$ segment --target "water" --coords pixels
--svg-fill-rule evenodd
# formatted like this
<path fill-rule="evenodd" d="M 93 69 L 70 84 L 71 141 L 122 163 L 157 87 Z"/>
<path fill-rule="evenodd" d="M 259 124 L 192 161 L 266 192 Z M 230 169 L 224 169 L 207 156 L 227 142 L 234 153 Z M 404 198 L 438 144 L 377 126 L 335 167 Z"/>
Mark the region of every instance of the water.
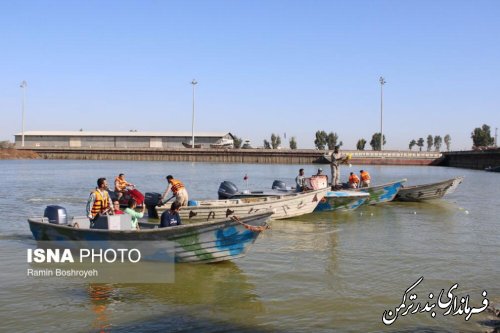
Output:
<path fill-rule="evenodd" d="M 246 187 L 242 176 L 249 174 L 248 188 L 268 188 L 274 179 L 282 179 L 291 185 L 300 167 L 305 167 L 307 175 L 315 173 L 315 166 L 282 165 L 108 161 L 67 161 L 31 160 L 27 161 L 0 161 L 0 207 L 3 217 L 0 229 L 1 288 L 0 293 L 0 327 L 2 332 L 77 332 L 100 331 L 123 332 L 182 331 L 225 332 L 375 332 L 379 331 L 434 332 L 484 332 L 488 328 L 480 324 L 490 320 L 484 312 L 465 321 L 465 316 L 443 316 L 444 311 L 438 311 L 434 318 L 427 312 L 398 318 L 390 327 L 382 324 L 382 313 L 400 305 L 404 291 L 422 276 L 424 280 L 416 289 L 419 301 L 427 302 L 430 291 L 437 296 L 441 289 L 447 290 L 455 283 L 459 284 L 456 295 L 470 295 L 471 306 L 480 307 L 484 289 L 490 302 L 500 303 L 499 214 L 500 174 L 452 168 L 356 166 L 342 168 L 342 179 L 346 178 L 349 171 L 370 170 L 374 184 L 408 177 L 409 184 L 427 183 L 462 175 L 466 178 L 455 193 L 439 201 L 424 203 L 393 203 L 362 208 L 352 212 L 318 213 L 292 219 L 272 222 L 272 228 L 261 236 L 245 258 L 232 262 L 209 265 L 176 265 L 175 284 L 91 284 L 27 278 L 18 272 L 27 264 L 22 260 L 27 248 L 35 246 L 26 221 L 27 216 L 42 215 L 46 205 L 59 204 L 67 208 L 69 215 L 84 215 L 86 200 L 98 177 L 105 176 L 111 182 L 120 171 L 143 191 L 163 191 L 166 186 L 165 176 L 170 173 L 185 182 L 192 199 L 215 198 L 219 183 L 224 180 L 232 180 L 241 190 Z"/>

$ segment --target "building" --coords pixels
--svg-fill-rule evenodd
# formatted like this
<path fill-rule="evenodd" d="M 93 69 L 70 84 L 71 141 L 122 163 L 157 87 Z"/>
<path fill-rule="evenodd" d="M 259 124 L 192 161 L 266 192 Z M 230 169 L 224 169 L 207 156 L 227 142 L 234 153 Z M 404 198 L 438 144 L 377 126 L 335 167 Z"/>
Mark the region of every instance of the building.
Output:
<path fill-rule="evenodd" d="M 165 149 L 191 147 L 192 132 L 141 132 L 137 131 L 123 132 L 93 131 L 26 131 L 24 134 L 24 148 L 30 149 L 43 148 L 118 148 L 122 149 L 127 148 L 152 148 Z M 195 142 L 196 146 L 201 145 L 202 148 L 209 148 L 210 144 L 214 144 L 223 139 L 229 139 L 233 141 L 234 137 L 231 133 L 225 132 L 197 132 L 195 135 Z M 21 148 L 22 144 L 22 133 L 15 134 L 15 144 L 16 148 Z"/>

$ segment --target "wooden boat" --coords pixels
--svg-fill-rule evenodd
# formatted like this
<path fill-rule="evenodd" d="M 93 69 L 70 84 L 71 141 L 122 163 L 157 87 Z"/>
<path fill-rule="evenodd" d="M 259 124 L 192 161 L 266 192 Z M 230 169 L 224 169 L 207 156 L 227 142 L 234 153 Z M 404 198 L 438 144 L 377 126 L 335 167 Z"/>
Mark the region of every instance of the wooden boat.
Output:
<path fill-rule="evenodd" d="M 189 142 L 185 143 L 187 142 L 182 142 L 182 145 L 186 148 L 193 148 L 193 147 L 192 143 Z M 195 148 L 201 148 L 201 144 L 196 144 L 195 142 L 194 147 Z"/>
<path fill-rule="evenodd" d="M 402 186 L 403 183 L 407 181 L 407 179 L 403 179 L 398 181 L 397 181 L 380 185 L 377 185 L 364 188 L 352 189 L 349 191 L 364 192 L 369 193 L 369 198 L 364 203 L 371 205 L 391 201 L 393 200 Z"/>
<path fill-rule="evenodd" d="M 310 191 L 284 194 L 275 196 L 253 197 L 237 199 L 217 200 L 206 200 L 194 201 L 195 205 L 191 206 L 182 207 L 179 213 L 183 222 L 194 221 L 205 221 L 220 218 L 226 218 L 232 215 L 236 215 L 242 217 L 258 212 L 269 209 L 274 212 L 272 219 L 282 219 L 294 217 L 313 212 L 319 202 L 327 192 L 327 189 L 322 189 Z M 156 208 L 158 216 L 171 206 L 167 204 Z"/>
<path fill-rule="evenodd" d="M 87 217 L 74 217 L 64 224 L 49 223 L 49 219 L 42 217 L 29 218 L 28 222 L 34 238 L 38 241 L 70 241 L 79 248 L 94 247 L 96 243 L 103 244 L 107 243 L 95 241 L 142 241 L 168 241 L 173 242 L 175 249 L 175 262 L 208 263 L 237 259 L 244 256 L 261 232 L 266 228 L 272 214 L 268 209 L 259 213 L 246 216 L 240 219 L 227 218 L 164 228 L 157 228 L 158 224 L 148 223 L 140 223 L 141 230 L 119 230 L 93 229 L 88 227 L 89 223 Z M 125 215 L 115 215 L 116 218 L 121 217 L 126 218 L 131 216 Z"/>
<path fill-rule="evenodd" d="M 220 139 L 216 142 L 214 144 L 210 144 L 210 148 L 234 148 L 234 141 L 231 139 L 223 138 L 221 139 Z"/>
<path fill-rule="evenodd" d="M 418 201 L 436 199 L 442 198 L 444 195 L 449 194 L 455 191 L 455 190 L 463 180 L 464 177 L 457 177 L 439 182 L 427 184 L 402 187 L 399 191 L 394 200 L 401 201 Z"/>
<path fill-rule="evenodd" d="M 328 211 L 343 210 L 353 210 L 357 208 L 363 204 L 371 196 L 367 193 L 363 192 L 346 191 L 340 190 L 342 191 L 328 191 L 323 199 L 319 203 L 314 212 Z"/>

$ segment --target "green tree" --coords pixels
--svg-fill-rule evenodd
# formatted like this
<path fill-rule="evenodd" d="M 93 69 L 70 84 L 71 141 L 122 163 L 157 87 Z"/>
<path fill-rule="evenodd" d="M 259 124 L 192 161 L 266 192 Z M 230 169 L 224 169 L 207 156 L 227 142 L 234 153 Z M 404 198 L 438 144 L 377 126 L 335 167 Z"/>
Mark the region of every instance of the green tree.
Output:
<path fill-rule="evenodd" d="M 433 136 L 429 134 L 427 138 L 427 151 L 430 151 L 433 145 Z"/>
<path fill-rule="evenodd" d="M 233 142 L 234 148 L 241 148 L 242 142 L 243 140 L 240 138 L 234 135 L 233 136 Z"/>
<path fill-rule="evenodd" d="M 281 137 L 279 135 L 275 135 L 274 132 L 271 136 L 271 145 L 272 149 L 277 149 L 281 144 Z"/>
<path fill-rule="evenodd" d="M 422 147 L 424 146 L 424 140 L 423 138 L 419 138 L 417 142 L 417 146 L 419 147 L 419 151 L 422 151 Z"/>
<path fill-rule="evenodd" d="M 372 148 L 372 150 L 377 150 L 377 151 L 381 150 L 380 139 L 381 133 L 379 132 L 375 133 L 374 133 L 370 142 L 370 144 Z M 386 142 L 385 135 L 383 135 L 383 143 L 385 146 Z"/>
<path fill-rule="evenodd" d="M 417 142 L 413 139 L 412 139 L 409 144 L 409 149 L 412 150 L 412 149 L 416 144 L 417 146 Z"/>
<path fill-rule="evenodd" d="M 337 146 L 338 137 L 337 133 L 330 132 L 327 137 L 327 145 L 329 150 L 334 150 L 335 146 Z M 341 142 L 340 142 L 339 146 L 343 143 Z"/>
<path fill-rule="evenodd" d="M 289 142 L 290 149 L 295 150 L 297 149 L 297 143 L 295 137 L 291 137 L 291 138 Z"/>
<path fill-rule="evenodd" d="M 440 150 L 442 144 L 442 140 L 441 136 L 438 135 L 434 137 L 434 143 L 435 151 L 440 151 Z"/>
<path fill-rule="evenodd" d="M 357 150 L 365 150 L 366 141 L 363 137 L 362 139 L 358 140 L 356 147 L 357 147 Z"/>
<path fill-rule="evenodd" d="M 450 151 L 451 141 L 451 137 L 448 133 L 444 138 L 444 142 L 446 146 L 447 151 Z"/>
<path fill-rule="evenodd" d="M 481 128 L 475 128 L 473 132 L 471 133 L 471 137 L 473 141 L 473 148 L 478 147 L 486 147 L 494 145 L 494 138 L 491 136 L 490 131 L 490 126 L 483 124 Z"/>
<path fill-rule="evenodd" d="M 315 135 L 316 137 L 315 141 L 314 141 L 316 148 L 320 150 L 324 150 L 327 143 L 327 138 L 328 136 L 326 132 L 324 131 L 317 131 Z"/>
<path fill-rule="evenodd" d="M 270 142 L 265 139 L 264 138 L 264 142 L 263 142 L 265 150 L 266 149 L 271 149 L 271 145 Z"/>

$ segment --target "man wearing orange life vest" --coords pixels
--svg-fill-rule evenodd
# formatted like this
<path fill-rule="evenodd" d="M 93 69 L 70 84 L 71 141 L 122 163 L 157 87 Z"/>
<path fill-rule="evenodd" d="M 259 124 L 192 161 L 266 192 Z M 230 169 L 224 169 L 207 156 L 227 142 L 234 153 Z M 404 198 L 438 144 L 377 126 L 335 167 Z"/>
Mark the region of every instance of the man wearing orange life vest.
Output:
<path fill-rule="evenodd" d="M 98 178 L 97 183 L 98 187 L 91 193 L 88 200 L 86 209 L 87 213 L 87 217 L 91 220 L 93 220 L 99 215 L 104 214 L 109 212 L 112 213 L 111 201 L 108 191 L 107 193 L 108 184 L 106 178 Z"/>
<path fill-rule="evenodd" d="M 188 193 L 183 183 L 176 179 L 174 179 L 172 175 L 168 175 L 166 178 L 169 184 L 161 199 L 161 202 L 164 203 L 169 200 L 165 200 L 165 199 L 170 191 L 172 191 L 172 192 L 175 197 L 175 202 L 177 202 L 182 206 L 187 206 L 188 200 Z"/>
<path fill-rule="evenodd" d="M 369 187 L 371 182 L 371 178 L 368 172 L 363 170 L 360 170 L 360 173 L 361 183 L 360 187 Z"/>
<path fill-rule="evenodd" d="M 350 172 L 349 181 L 348 179 L 349 187 L 352 188 L 358 188 L 360 180 L 358 176 L 352 172 Z"/>
<path fill-rule="evenodd" d="M 125 180 L 125 175 L 122 173 L 120 173 L 118 177 L 115 178 L 115 188 L 114 190 L 117 195 L 117 200 L 120 200 L 121 198 L 124 194 L 126 190 L 127 186 L 134 186 L 133 184 L 129 183 Z"/>

